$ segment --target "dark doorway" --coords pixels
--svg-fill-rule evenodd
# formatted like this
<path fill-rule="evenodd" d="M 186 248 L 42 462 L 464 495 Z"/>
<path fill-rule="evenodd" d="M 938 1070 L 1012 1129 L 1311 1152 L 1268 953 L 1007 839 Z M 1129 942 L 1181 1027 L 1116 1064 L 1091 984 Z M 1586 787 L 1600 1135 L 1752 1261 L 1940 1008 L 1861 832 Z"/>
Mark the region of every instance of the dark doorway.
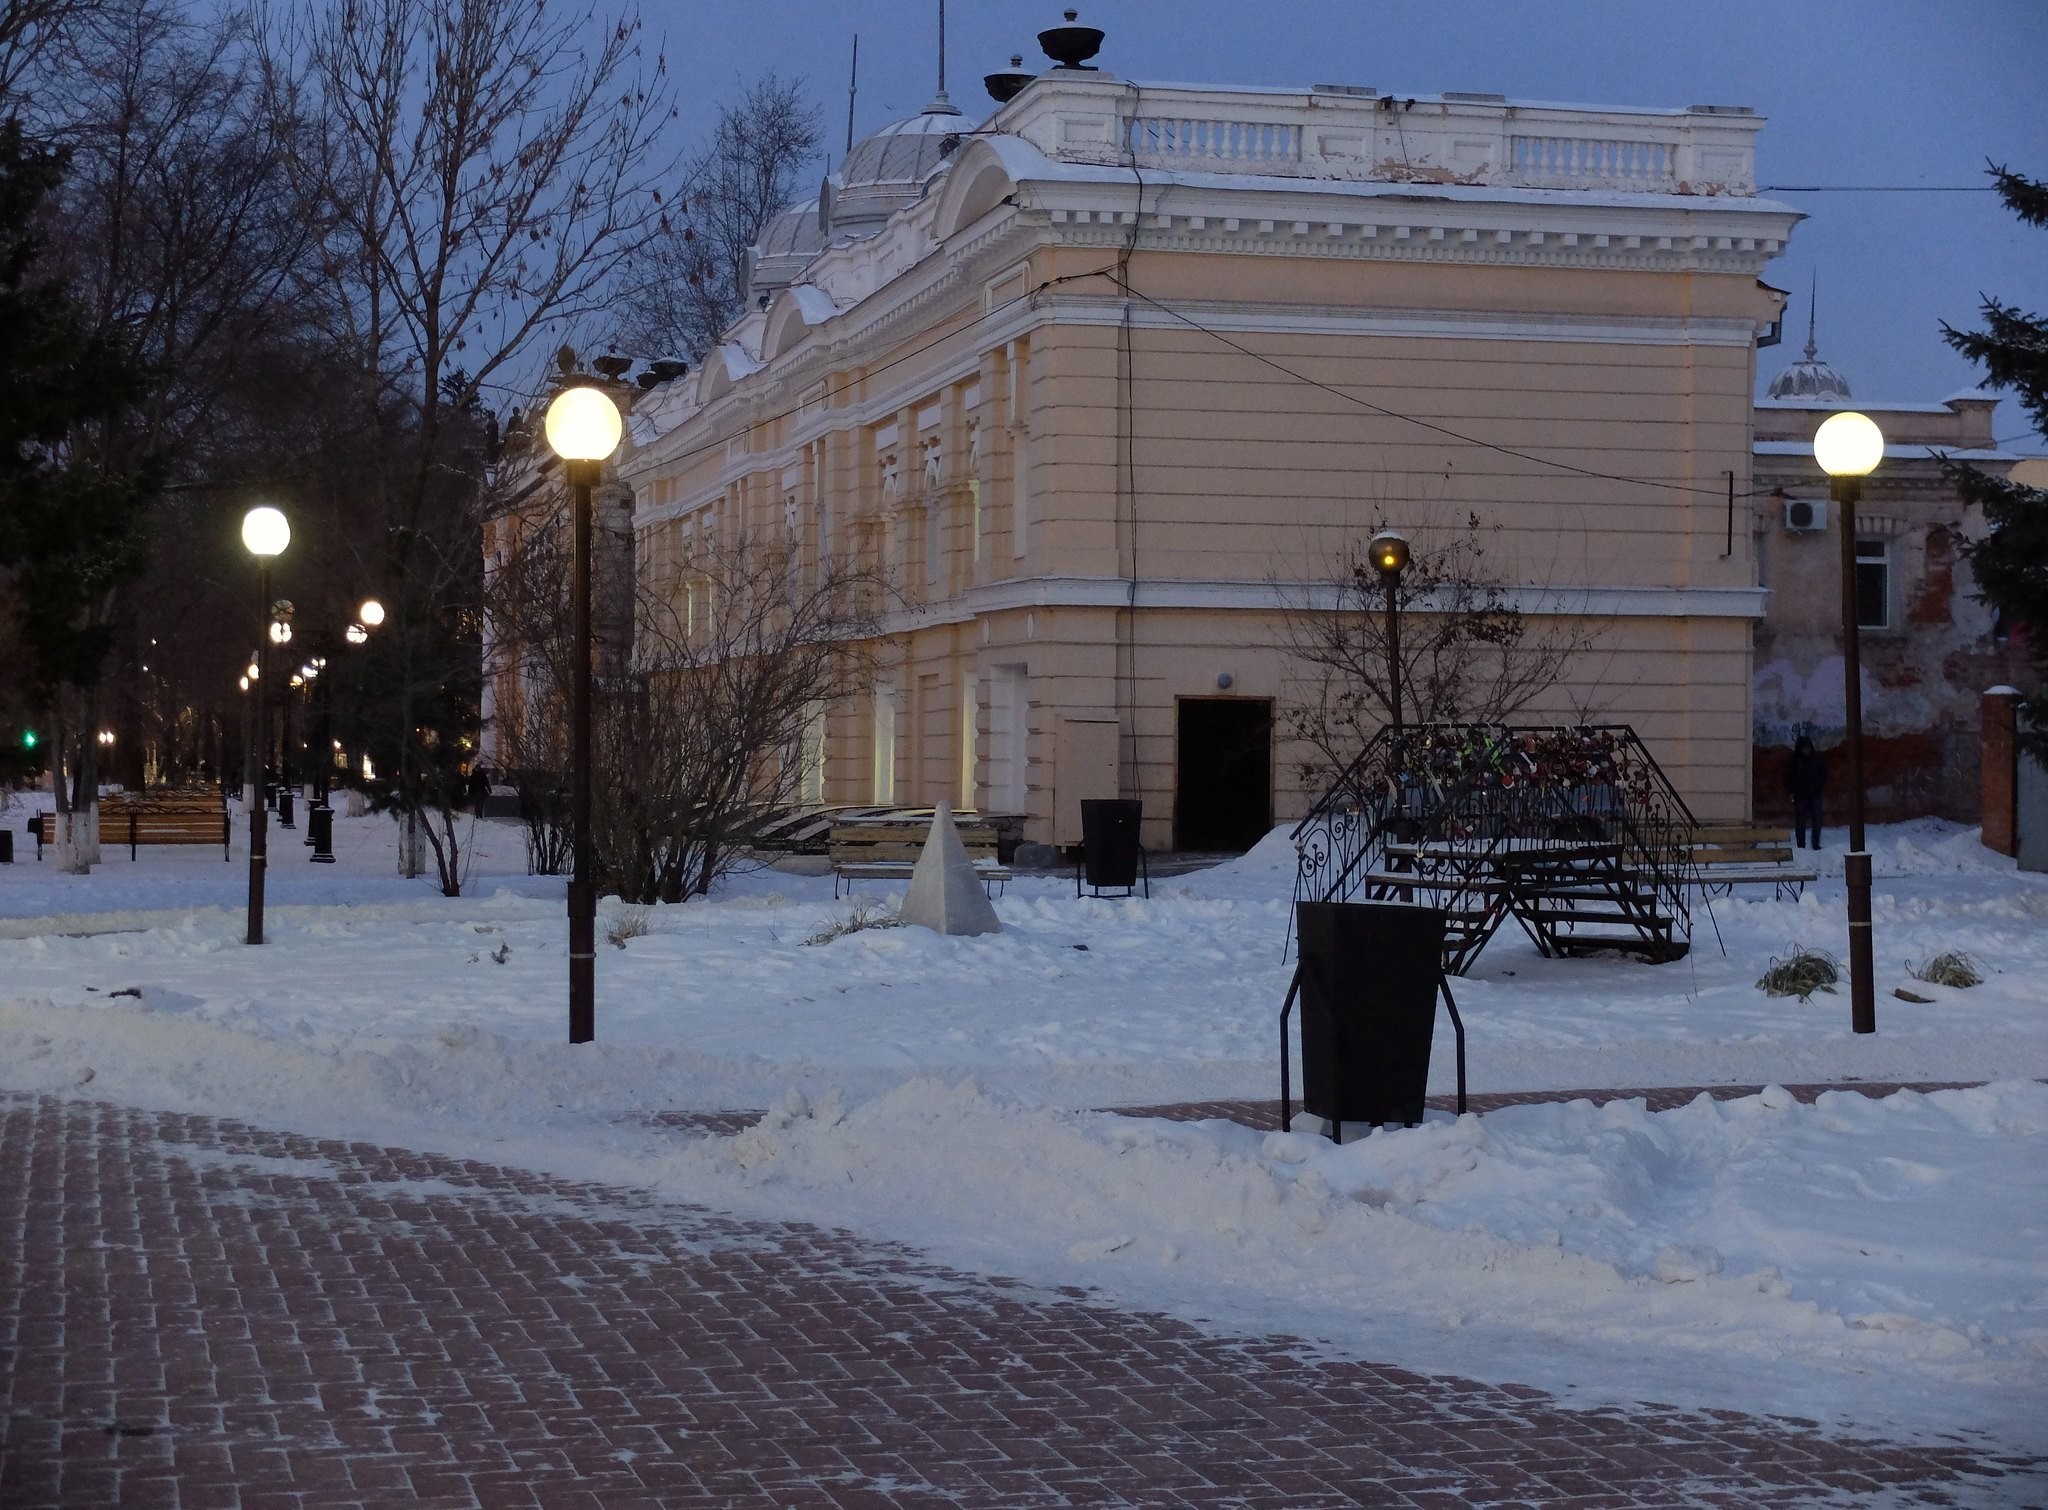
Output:
<path fill-rule="evenodd" d="M 1179 851 L 1238 852 L 1248 850 L 1267 834 L 1272 824 L 1271 783 L 1272 700 L 1237 698 L 1184 698 L 1178 701 L 1177 756 L 1174 844 Z"/>

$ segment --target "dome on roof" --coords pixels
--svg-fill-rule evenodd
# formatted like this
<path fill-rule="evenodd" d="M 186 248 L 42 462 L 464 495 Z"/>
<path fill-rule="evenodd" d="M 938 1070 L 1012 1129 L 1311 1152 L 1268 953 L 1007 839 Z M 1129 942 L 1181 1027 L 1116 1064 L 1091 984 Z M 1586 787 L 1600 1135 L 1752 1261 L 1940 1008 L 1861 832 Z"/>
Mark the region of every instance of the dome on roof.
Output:
<path fill-rule="evenodd" d="M 946 162 L 945 140 L 973 129 L 942 92 L 918 115 L 885 125 L 853 146 L 828 182 L 823 215 L 828 236 L 872 234 L 898 209 L 920 198 L 925 181 Z"/>
<path fill-rule="evenodd" d="M 1775 376 L 1767 387 L 1768 398 L 1781 400 L 1816 399 L 1824 401 L 1847 400 L 1851 397 L 1850 385 L 1835 369 L 1818 359 L 1814 345 L 1809 341 L 1803 359 L 1790 365 Z"/>
<path fill-rule="evenodd" d="M 791 284 L 811 260 L 826 244 L 826 236 L 820 221 L 817 195 L 779 211 L 764 227 L 758 241 L 748 252 L 750 300 Z"/>
<path fill-rule="evenodd" d="M 1818 357 L 1815 336 L 1817 297 L 1817 276 L 1809 301 L 1809 332 L 1802 359 L 1790 365 L 1773 378 L 1767 389 L 1768 398 L 1775 400 L 1817 399 L 1826 402 L 1847 400 L 1852 396 L 1847 380 Z"/>

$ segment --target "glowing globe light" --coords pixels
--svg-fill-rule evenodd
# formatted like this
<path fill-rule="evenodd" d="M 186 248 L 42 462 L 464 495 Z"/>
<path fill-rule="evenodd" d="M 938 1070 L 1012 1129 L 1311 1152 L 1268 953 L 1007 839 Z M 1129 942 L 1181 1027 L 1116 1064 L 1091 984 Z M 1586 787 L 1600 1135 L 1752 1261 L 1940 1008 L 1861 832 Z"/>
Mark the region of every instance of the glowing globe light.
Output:
<path fill-rule="evenodd" d="M 1369 557 L 1377 570 L 1383 573 L 1397 573 L 1404 569 L 1410 560 L 1410 549 L 1405 537 L 1394 531 L 1384 531 L 1375 535 L 1369 543 Z"/>
<path fill-rule="evenodd" d="M 1882 459 L 1884 442 L 1880 428 L 1862 413 L 1846 411 L 1832 415 L 1819 427 L 1814 440 L 1814 454 L 1821 468 L 1832 477 L 1859 477 L 1870 474 Z"/>
<path fill-rule="evenodd" d="M 251 553 L 260 557 L 274 557 L 282 553 L 289 545 L 291 532 L 288 520 L 279 509 L 268 506 L 259 506 L 248 511 L 243 519 L 241 532 L 244 545 Z"/>
<path fill-rule="evenodd" d="M 566 461 L 601 461 L 610 456 L 622 437 L 622 421 L 616 405 L 606 394 L 593 387 L 582 386 L 565 389 L 552 401 L 545 418 L 545 433 L 550 447 Z"/>
<path fill-rule="evenodd" d="M 376 628 L 384 623 L 386 615 L 385 607 L 376 598 L 365 599 L 359 608 L 357 617 L 360 624 L 368 628 Z"/>

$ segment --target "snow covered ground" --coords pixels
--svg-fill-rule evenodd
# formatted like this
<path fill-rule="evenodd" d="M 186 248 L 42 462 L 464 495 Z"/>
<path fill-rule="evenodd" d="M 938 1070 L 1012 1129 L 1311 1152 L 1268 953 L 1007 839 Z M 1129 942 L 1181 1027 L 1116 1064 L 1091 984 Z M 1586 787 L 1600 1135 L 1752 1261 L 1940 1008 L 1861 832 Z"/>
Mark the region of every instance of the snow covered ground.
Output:
<path fill-rule="evenodd" d="M 1821 860 L 1833 874 L 1795 904 L 1754 891 L 1697 917 L 1692 956 L 1676 964 L 1542 960 L 1519 934 L 1499 936 L 1458 990 L 1474 1091 L 1851 1080 L 1994 1080 L 1986 1089 L 1799 1104 L 1781 1092 L 1651 1114 L 1638 1102 L 1518 1107 L 1334 1145 L 1306 1135 L 1102 1115 L 1101 1106 L 1273 1095 L 1292 854 L 1279 834 L 1238 862 L 1156 884 L 1151 901 L 1076 900 L 1070 878 L 1020 877 L 997 904 L 1005 932 L 972 940 L 884 928 L 809 943 L 859 904 L 832 900 L 831 880 L 764 871 L 736 878 L 711 900 L 643 914 L 647 932 L 599 952 L 597 1044 L 567 1046 L 561 881 L 526 877 L 517 828 L 483 823 L 467 897 L 397 878 L 389 819 L 337 820 L 337 866 L 310 866 L 296 835 L 273 832 L 268 946 L 242 944 L 245 853 L 114 848 L 90 877 L 60 876 L 29 849 L 0 872 L 0 1089 L 44 1090 L 492 1159 L 757 1214 L 827 1222 L 914 1244 L 955 1265 L 1098 1289 L 1106 1298 L 1410 1365 L 1533 1384 L 1576 1397 L 1715 1404 L 1901 1431 L 1982 1430 L 2011 1445 L 2039 1447 L 2048 1401 L 2048 1074 L 2048 882 L 1981 848 L 1973 831 L 1931 821 L 1876 829 L 1879 1034 L 1854 1037 L 1844 994 L 1772 1000 L 1754 986 L 1770 958 L 1804 944 L 1846 954 L 1838 832 Z M 660 1125 L 657 1112 L 772 1106 L 758 1126 L 725 1138 Z M 1966 949 L 1988 978 L 1966 992 L 1910 980 L 1905 962 Z M 1452 1085 L 1445 1025 L 1432 1087 Z M 599 933 L 629 910 L 605 903 Z"/>

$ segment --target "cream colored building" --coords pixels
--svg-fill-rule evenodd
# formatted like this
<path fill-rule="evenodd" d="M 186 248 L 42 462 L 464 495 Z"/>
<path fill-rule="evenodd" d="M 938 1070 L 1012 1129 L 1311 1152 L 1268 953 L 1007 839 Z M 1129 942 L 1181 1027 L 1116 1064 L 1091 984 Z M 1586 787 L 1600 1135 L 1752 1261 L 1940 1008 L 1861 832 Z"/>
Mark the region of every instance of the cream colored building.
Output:
<path fill-rule="evenodd" d="M 754 262 L 758 304 L 700 371 L 639 394 L 616 478 L 632 494 L 635 570 L 644 592 L 683 594 L 700 541 L 787 538 L 804 559 L 859 551 L 889 568 L 899 589 L 877 687 L 825 717 L 808 790 L 828 802 L 953 803 L 1027 815 L 1030 839 L 1074 843 L 1081 798 L 1139 796 L 1152 846 L 1235 848 L 1308 802 L 1279 720 L 1293 685 L 1281 615 L 1290 603 L 1328 600 L 1344 554 L 1381 518 L 1418 536 L 1479 517 L 1504 527 L 1490 557 L 1525 610 L 1586 618 L 1600 642 L 1532 716 L 1633 723 L 1698 814 L 1735 817 L 1750 809 L 1752 635 L 1764 608 L 1750 530 L 1730 528 L 1730 495 L 1750 492 L 1755 338 L 1779 317 L 1779 296 L 1758 281 L 1799 216 L 1755 194 L 1756 115 L 1745 109 L 1597 110 L 1466 95 L 1391 98 L 1363 89 L 1250 90 L 1151 85 L 1064 67 L 1042 75 L 977 127 L 943 101 L 856 146 L 821 197 L 772 225 Z"/>

